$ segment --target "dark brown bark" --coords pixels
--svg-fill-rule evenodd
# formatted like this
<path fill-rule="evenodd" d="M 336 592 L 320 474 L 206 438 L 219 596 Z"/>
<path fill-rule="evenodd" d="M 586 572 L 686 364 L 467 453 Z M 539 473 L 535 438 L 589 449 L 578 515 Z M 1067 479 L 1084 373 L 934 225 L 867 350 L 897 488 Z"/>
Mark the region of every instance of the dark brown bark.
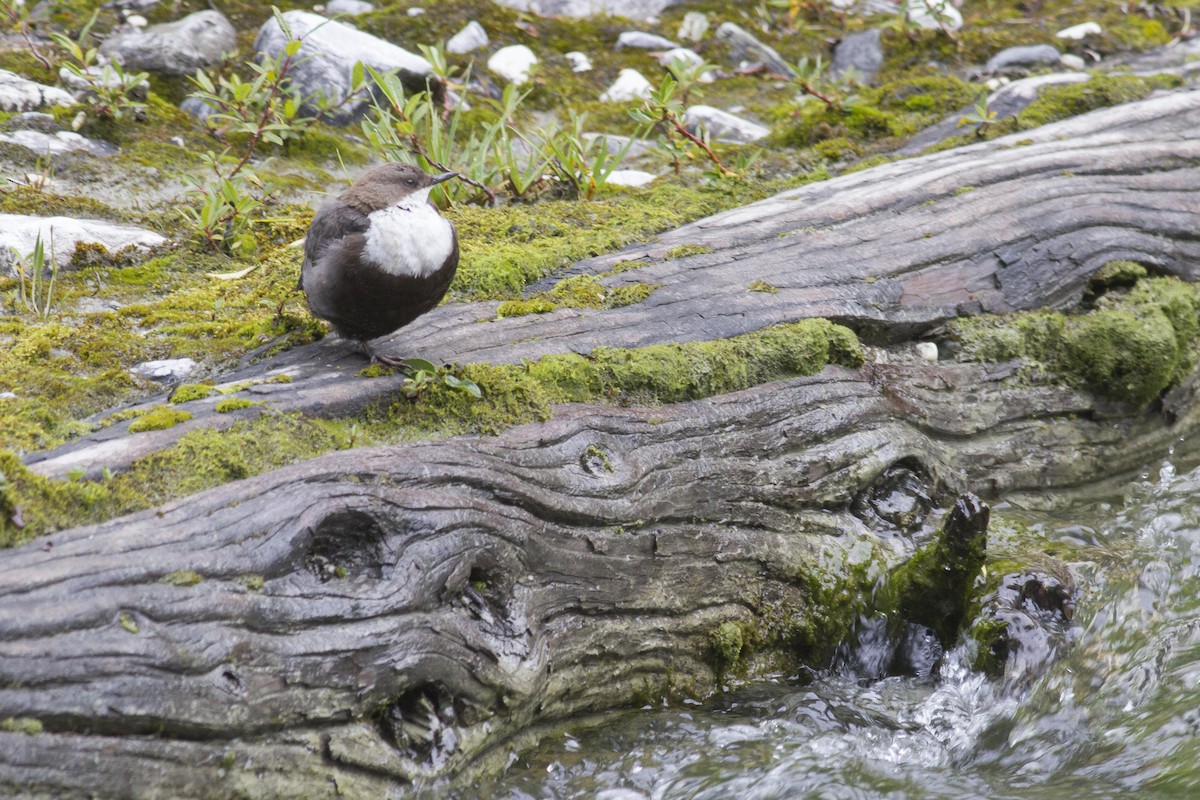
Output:
<path fill-rule="evenodd" d="M 838 368 L 721 397 L 659 408 L 564 407 L 549 421 L 494 436 L 348 451 L 232 484 L 103 525 L 54 534 L 0 558 L 0 719 L 38 720 L 43 733 L 0 732 L 0 786 L 43 796 L 83 795 L 97 787 L 114 796 L 379 796 L 407 782 L 489 768 L 513 746 L 566 716 L 674 693 L 702 695 L 717 685 L 726 666 L 714 651 L 713 631 L 736 622 L 747 635 L 741 667 L 752 672 L 766 659 L 810 656 L 846 602 L 823 594 L 822 581 L 847 582 L 854 562 L 900 558 L 850 508 L 888 466 L 905 465 L 942 500 L 964 491 L 1011 497 L 1067 490 L 1135 471 L 1197 428 L 1194 378 L 1167 398 L 1170 415 L 1108 407 L 1086 392 L 1010 379 L 1014 365 L 872 363 L 857 371 Z M 846 321 L 882 341 L 899 341 L 965 312 L 1072 305 L 1094 269 L 1112 258 L 1131 258 L 1192 280 L 1199 268 L 1200 92 L 1167 95 L 1028 133 L 1029 145 L 1004 140 L 869 170 L 796 191 L 665 234 L 655 244 L 580 264 L 576 272 L 600 273 L 619 260 L 643 257 L 648 266 L 606 280 L 663 283 L 647 303 L 605 312 L 568 311 L 475 325 L 494 316 L 494 305 L 445 306 L 396 338 L 399 347 L 453 361 L 511 361 L 570 350 L 716 338 L 816 315 Z M 284 368 L 296 382 L 271 386 L 276 407 L 330 413 L 364 405 L 396 385 L 353 378 L 363 362 L 324 342 L 251 369 L 246 376 Z M 715 252 L 671 261 L 662 257 L 679 244 L 707 244 Z M 778 295 L 745 291 L 756 278 L 780 287 Z M 139 437 L 117 433 L 118 445 L 136 453 Z M 61 453 L 42 467 L 54 474 L 67 462 Z"/>

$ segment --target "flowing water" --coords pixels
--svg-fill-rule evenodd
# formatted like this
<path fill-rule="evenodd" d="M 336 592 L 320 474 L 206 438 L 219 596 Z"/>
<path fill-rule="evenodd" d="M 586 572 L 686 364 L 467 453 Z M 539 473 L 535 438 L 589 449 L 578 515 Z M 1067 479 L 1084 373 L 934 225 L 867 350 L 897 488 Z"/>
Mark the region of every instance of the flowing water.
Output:
<path fill-rule="evenodd" d="M 994 681 L 970 670 L 960 649 L 945 656 L 935 681 L 893 677 L 865 683 L 844 668 L 805 678 L 783 677 L 736 689 L 708 703 L 614 713 L 604 724 L 573 732 L 569 727 L 514 762 L 498 782 L 460 794 L 459 798 L 586 798 L 590 800 L 832 798 L 1200 798 L 1200 468 L 1181 475 L 1167 462 L 1111 504 L 1094 503 L 1046 515 L 1000 506 L 993 515 L 993 531 L 1015 521 L 1067 551 L 1079 591 L 1070 644 L 1056 662 L 1030 681 Z"/>

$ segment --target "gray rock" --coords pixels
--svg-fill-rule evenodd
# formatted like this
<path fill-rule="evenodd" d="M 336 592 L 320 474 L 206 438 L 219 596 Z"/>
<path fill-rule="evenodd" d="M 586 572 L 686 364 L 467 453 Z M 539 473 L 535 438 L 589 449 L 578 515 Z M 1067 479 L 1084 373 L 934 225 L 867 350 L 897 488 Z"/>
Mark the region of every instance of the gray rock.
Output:
<path fill-rule="evenodd" d="M 113 253 L 131 245 L 146 248 L 161 244 L 166 240 L 161 235 L 145 229 L 97 220 L 4 214 L 0 214 L 0 264 L 11 269 L 14 249 L 23 258 L 33 252 L 39 233 L 49 260 L 52 240 L 54 261 L 62 268 L 69 264 L 77 243 L 99 243 Z"/>
<path fill-rule="evenodd" d="M 447 41 L 446 52 L 454 54 L 464 54 L 489 45 L 489 38 L 484 28 L 476 20 L 471 20 L 467 25 Z"/>
<path fill-rule="evenodd" d="M 987 63 L 984 69 L 988 72 L 995 72 L 1015 67 L 1019 68 L 1047 64 L 1057 65 L 1060 60 L 1060 53 L 1054 46 L 1046 44 L 1041 45 L 1021 46 L 1007 48 L 994 55 Z"/>
<path fill-rule="evenodd" d="M 770 134 L 770 128 L 737 116 L 728 112 L 707 105 L 693 105 L 685 111 L 683 120 L 689 128 L 700 127 L 706 129 L 713 140 L 740 144 L 744 144 L 759 140 Z"/>
<path fill-rule="evenodd" d="M 100 52 L 119 61 L 128 70 L 157 72 L 172 75 L 192 75 L 199 69 L 206 69 L 219 65 L 224 56 L 236 52 L 236 31 L 228 19 L 217 10 L 205 10 L 194 13 L 174 22 L 155 25 L 142 29 L 134 27 L 125 29 L 108 38 L 101 46 Z"/>
<path fill-rule="evenodd" d="M 216 107 L 206 101 L 196 97 L 189 96 L 180 103 L 180 109 L 200 121 L 204 121 L 209 116 L 217 111 Z"/>
<path fill-rule="evenodd" d="M 655 18 L 664 9 L 677 4 L 681 0 L 494 0 L 499 4 L 520 11 L 528 11 L 543 16 L 562 16 L 578 18 L 602 15 L 617 16 L 635 20 L 649 20 Z"/>
<path fill-rule="evenodd" d="M 707 15 L 703 13 L 693 11 L 685 14 L 677 34 L 681 39 L 694 42 L 700 41 L 709 30 L 709 23 Z"/>
<path fill-rule="evenodd" d="M 790 77 L 796 74 L 794 68 L 789 64 L 771 47 L 761 42 L 741 27 L 731 22 L 725 22 L 718 27 L 715 35 L 718 40 L 727 44 L 736 57 L 753 62 L 761 62 L 772 72 Z"/>
<path fill-rule="evenodd" d="M 528 81 L 531 69 L 538 63 L 538 58 L 529 47 L 522 45 L 511 45 L 496 51 L 487 61 L 488 69 L 511 83 L 520 84 Z"/>
<path fill-rule="evenodd" d="M 130 370 L 133 373 L 153 381 L 162 383 L 175 382 L 182 380 L 196 370 L 197 362 L 190 358 L 178 358 L 142 362 L 133 366 Z"/>
<path fill-rule="evenodd" d="M 636 31 L 627 31 L 619 34 L 615 49 L 619 51 L 626 48 L 653 50 L 667 50 L 679 47 L 677 43 L 656 34 Z"/>
<path fill-rule="evenodd" d="M 69 106 L 75 104 L 75 98 L 69 93 L 56 87 L 44 85 L 28 79 L 11 71 L 0 69 L 0 111 L 9 112 L 27 111 L 48 106 Z"/>
<path fill-rule="evenodd" d="M 431 66 L 424 58 L 384 40 L 337 21 L 309 12 L 294 10 L 282 14 L 295 37 L 302 37 L 303 42 L 291 73 L 292 79 L 306 98 L 321 94 L 335 102 L 341 102 L 350 92 L 350 79 L 354 64 L 359 61 L 380 72 L 395 70 L 408 91 L 425 91 L 427 81 L 435 82 L 434 91 L 439 97 L 444 89 L 433 74 Z M 260 28 L 254 50 L 260 54 L 280 55 L 287 40 L 273 16 Z M 370 102 L 366 93 L 361 92 L 329 119 L 338 124 L 347 124 L 360 116 Z"/>
<path fill-rule="evenodd" d="M 831 75 L 835 78 L 839 78 L 851 72 L 863 83 L 872 81 L 883 63 L 884 54 L 882 48 L 881 31 L 876 29 L 848 35 L 835 47 L 830 69 Z"/>
<path fill-rule="evenodd" d="M 118 148 L 110 143 L 89 139 L 73 131 L 60 130 L 53 132 L 29 129 L 0 133 L 0 142 L 20 145 L 39 155 L 49 154 L 54 155 L 72 152 L 84 152 L 97 156 L 110 156 L 117 152 Z"/>
<path fill-rule="evenodd" d="M 326 4 L 325 13 L 330 15 L 343 14 L 353 16 L 357 16 L 374 10 L 375 6 L 371 3 L 364 0 L 331 0 Z"/>

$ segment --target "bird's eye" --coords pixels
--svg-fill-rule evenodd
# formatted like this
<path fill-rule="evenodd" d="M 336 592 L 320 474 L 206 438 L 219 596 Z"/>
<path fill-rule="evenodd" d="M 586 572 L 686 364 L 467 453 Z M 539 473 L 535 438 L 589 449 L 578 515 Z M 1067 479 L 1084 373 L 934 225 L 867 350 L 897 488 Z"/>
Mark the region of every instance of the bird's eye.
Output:
<path fill-rule="evenodd" d="M 416 180 L 412 178 L 408 178 L 404 181 L 410 186 L 415 185 Z"/>

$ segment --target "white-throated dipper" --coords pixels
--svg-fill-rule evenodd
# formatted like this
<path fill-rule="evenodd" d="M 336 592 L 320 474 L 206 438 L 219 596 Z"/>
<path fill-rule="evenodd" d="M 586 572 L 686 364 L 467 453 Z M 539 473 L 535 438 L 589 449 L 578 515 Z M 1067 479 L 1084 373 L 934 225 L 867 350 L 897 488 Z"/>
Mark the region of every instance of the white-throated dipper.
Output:
<path fill-rule="evenodd" d="M 342 195 L 319 205 L 306 236 L 301 281 L 312 314 L 329 322 L 339 335 L 355 343 L 364 353 L 389 366 L 401 366 L 403 360 L 374 353 L 367 341 L 394 332 L 435 307 L 445 294 L 455 274 L 459 258 L 455 227 L 428 201 L 431 187 L 458 176 L 455 171 L 431 176 L 415 166 L 390 163 L 372 168 Z"/>

